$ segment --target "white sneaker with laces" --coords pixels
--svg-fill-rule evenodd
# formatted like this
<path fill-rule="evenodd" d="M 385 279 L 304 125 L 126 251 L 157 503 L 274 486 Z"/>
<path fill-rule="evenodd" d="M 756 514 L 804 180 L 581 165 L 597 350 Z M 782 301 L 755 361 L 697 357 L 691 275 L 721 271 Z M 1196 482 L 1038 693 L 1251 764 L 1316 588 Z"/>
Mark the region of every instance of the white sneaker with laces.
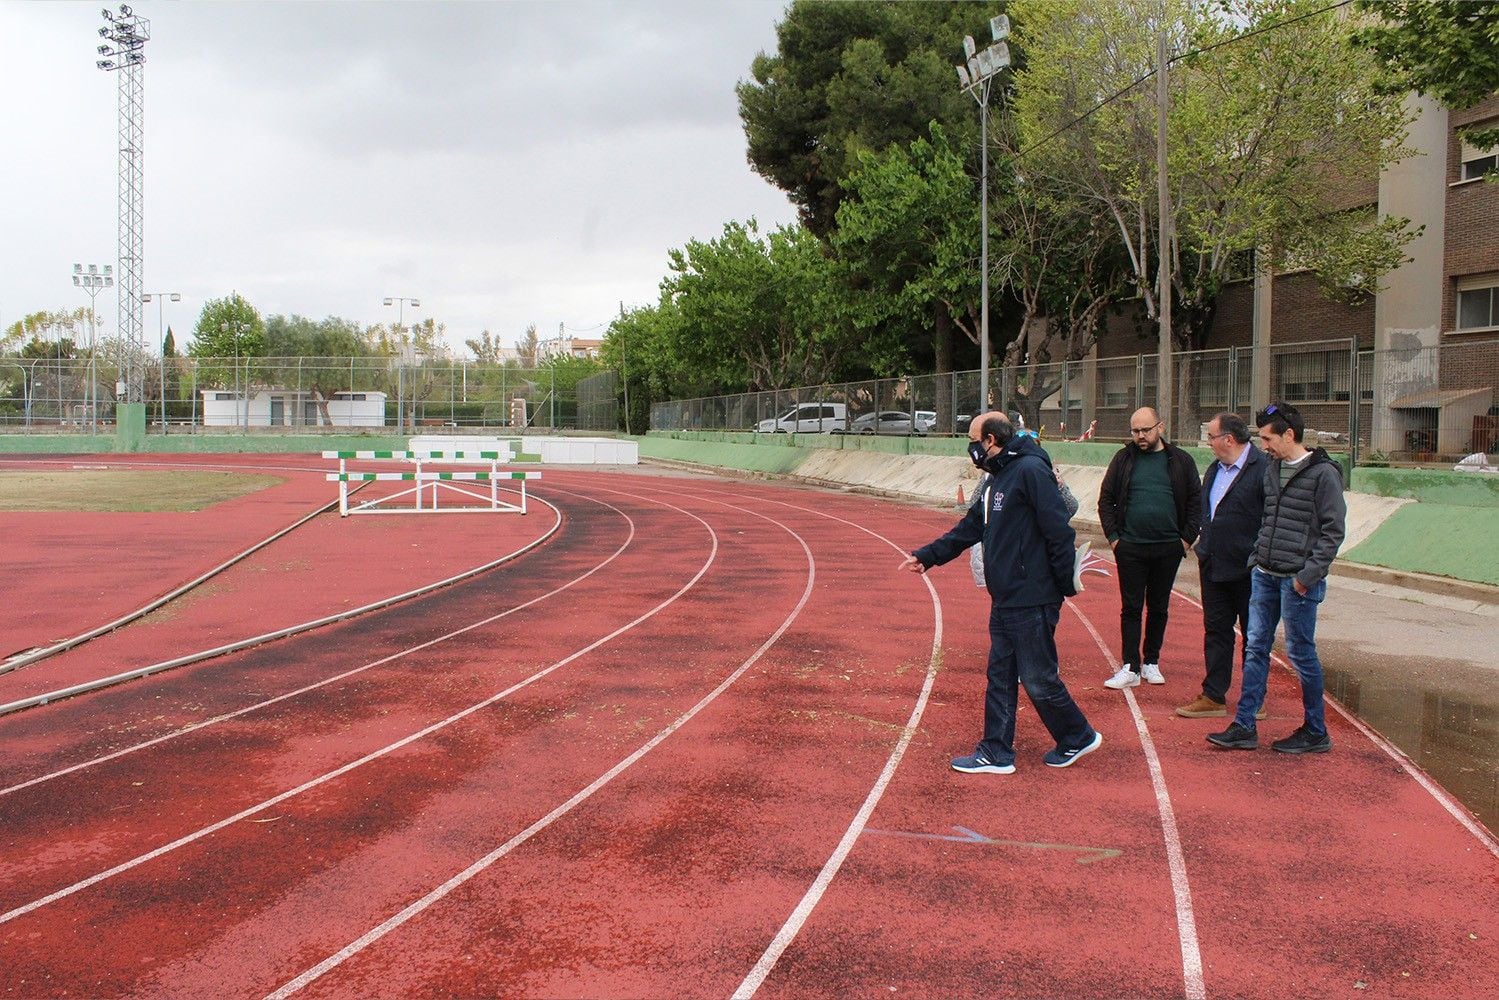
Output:
<path fill-rule="evenodd" d="M 1128 665 L 1124 665 L 1117 672 L 1104 682 L 1105 687 L 1115 690 L 1136 687 L 1141 683 L 1141 675 L 1132 671 Z"/>
<path fill-rule="evenodd" d="M 1160 685 L 1165 683 L 1165 678 L 1161 672 L 1158 664 L 1151 663 L 1147 663 L 1142 665 L 1142 676 L 1145 682 L 1154 685 Z"/>

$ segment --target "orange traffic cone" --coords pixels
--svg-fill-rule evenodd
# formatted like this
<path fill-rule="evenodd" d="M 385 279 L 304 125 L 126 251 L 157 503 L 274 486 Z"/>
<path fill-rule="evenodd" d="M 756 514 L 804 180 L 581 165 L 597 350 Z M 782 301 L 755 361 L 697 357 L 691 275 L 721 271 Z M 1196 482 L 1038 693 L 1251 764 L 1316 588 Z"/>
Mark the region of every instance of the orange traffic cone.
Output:
<path fill-rule="evenodd" d="M 966 504 L 963 488 L 960 483 L 957 488 L 957 502 L 960 507 Z"/>

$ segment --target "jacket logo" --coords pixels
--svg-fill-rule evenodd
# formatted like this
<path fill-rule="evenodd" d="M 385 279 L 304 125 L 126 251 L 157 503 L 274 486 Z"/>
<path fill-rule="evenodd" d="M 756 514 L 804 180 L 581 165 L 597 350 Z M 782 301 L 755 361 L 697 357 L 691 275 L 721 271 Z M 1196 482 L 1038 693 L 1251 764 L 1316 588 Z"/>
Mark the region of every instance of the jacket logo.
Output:
<path fill-rule="evenodd" d="M 992 494 L 991 507 L 991 512 L 998 513 L 1002 511 L 1005 496 L 1004 492 L 996 491 Z"/>

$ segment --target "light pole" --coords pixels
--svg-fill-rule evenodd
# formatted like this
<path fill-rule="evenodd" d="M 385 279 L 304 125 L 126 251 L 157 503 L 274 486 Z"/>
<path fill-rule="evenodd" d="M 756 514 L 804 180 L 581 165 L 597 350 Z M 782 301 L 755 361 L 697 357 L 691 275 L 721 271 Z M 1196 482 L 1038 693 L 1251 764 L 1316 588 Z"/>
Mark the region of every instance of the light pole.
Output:
<path fill-rule="evenodd" d="M 83 289 L 90 299 L 89 388 L 87 398 L 89 406 L 91 431 L 97 432 L 97 406 L 95 349 L 96 337 L 95 302 L 98 294 L 105 288 L 113 287 L 114 282 L 112 265 L 103 265 L 101 274 L 99 265 L 91 263 L 87 265 L 73 263 L 73 284 Z"/>
<path fill-rule="evenodd" d="M 24 425 L 27 433 L 29 434 L 31 423 L 31 399 L 29 375 L 26 369 L 17 361 L 6 361 L 5 364 L 15 368 L 22 373 L 23 385 Z M 32 361 L 31 365 L 33 370 L 37 361 Z"/>
<path fill-rule="evenodd" d="M 414 309 L 419 308 L 421 304 L 418 297 L 385 296 L 382 303 L 386 306 L 394 304 L 398 306 L 398 320 L 397 329 L 398 333 L 405 333 L 403 317 L 405 304 L 410 304 Z M 401 369 L 398 367 L 398 432 L 405 427 L 404 404 L 400 390 Z"/>
<path fill-rule="evenodd" d="M 1005 40 L 1011 31 L 1008 16 L 998 14 L 989 21 L 994 42 L 982 51 L 978 51 L 972 35 L 962 39 L 967 63 L 956 67 L 961 89 L 975 98 L 981 113 L 981 250 L 980 385 L 978 413 L 988 410 L 988 383 L 990 363 L 988 235 L 988 185 L 987 126 L 989 97 L 995 77 L 1012 62 Z"/>
<path fill-rule="evenodd" d="M 240 370 L 239 366 L 240 352 L 239 348 L 241 334 L 248 331 L 249 325 L 243 321 L 223 321 L 221 325 L 221 331 L 233 335 L 236 384 L 236 400 L 240 400 Z M 248 435 L 248 396 L 244 400 L 244 413 L 243 432 Z M 248 373 L 246 373 L 245 387 L 248 392 Z M 239 424 L 239 413 L 236 412 L 236 423 Z"/>
<path fill-rule="evenodd" d="M 1173 402 L 1172 365 L 1172 286 L 1170 268 L 1171 253 L 1170 242 L 1171 235 L 1170 202 L 1167 174 L 1167 112 L 1169 107 L 1167 25 L 1163 22 L 1157 37 L 1157 129 L 1158 297 L 1160 318 L 1158 344 L 1158 396 L 1156 404 L 1160 419 L 1164 422 L 1163 433 L 1169 434 L 1172 430 Z"/>
<path fill-rule="evenodd" d="M 167 421 L 165 409 L 165 368 L 163 310 L 165 300 L 169 298 L 170 302 L 181 302 L 181 294 L 174 292 L 147 292 L 142 295 L 142 303 L 149 303 L 155 300 L 158 305 L 158 323 L 159 329 L 158 352 L 160 367 L 160 414 L 162 433 L 167 434 Z"/>

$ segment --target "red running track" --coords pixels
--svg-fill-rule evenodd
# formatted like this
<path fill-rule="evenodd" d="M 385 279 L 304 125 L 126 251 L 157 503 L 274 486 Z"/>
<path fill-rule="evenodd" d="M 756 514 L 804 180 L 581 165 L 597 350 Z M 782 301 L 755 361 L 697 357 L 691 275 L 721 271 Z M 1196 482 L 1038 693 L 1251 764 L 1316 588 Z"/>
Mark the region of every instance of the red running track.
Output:
<path fill-rule="evenodd" d="M 893 572 L 900 552 L 946 528 L 951 518 L 868 499 L 755 485 L 548 470 L 542 489 L 567 515 L 563 536 L 522 560 L 395 609 L 118 688 L 0 719 L 0 827 L 14 834 L 0 864 L 0 966 L 7 995 L 264 995 L 771 996 L 1309 996 L 1351 992 L 1408 997 L 1483 995 L 1499 985 L 1493 931 L 1499 859 L 1382 750 L 1334 717 L 1335 753 L 1312 759 L 1214 752 L 1201 738 L 1211 725 L 1168 715 L 1196 678 L 1120 695 L 1102 688 L 1119 606 L 1111 580 L 1096 578 L 1058 630 L 1065 674 L 1106 745 L 1064 772 L 1039 766 L 1046 736 L 1030 710 L 1021 711 L 1015 776 L 957 776 L 945 760 L 970 748 L 979 730 L 986 603 L 960 565 L 920 578 Z M 1167 663 L 1198 663 L 1201 630 L 1179 609 L 1168 636 Z M 1293 681 L 1275 675 L 1266 734 L 1294 727 L 1300 704 Z"/>

